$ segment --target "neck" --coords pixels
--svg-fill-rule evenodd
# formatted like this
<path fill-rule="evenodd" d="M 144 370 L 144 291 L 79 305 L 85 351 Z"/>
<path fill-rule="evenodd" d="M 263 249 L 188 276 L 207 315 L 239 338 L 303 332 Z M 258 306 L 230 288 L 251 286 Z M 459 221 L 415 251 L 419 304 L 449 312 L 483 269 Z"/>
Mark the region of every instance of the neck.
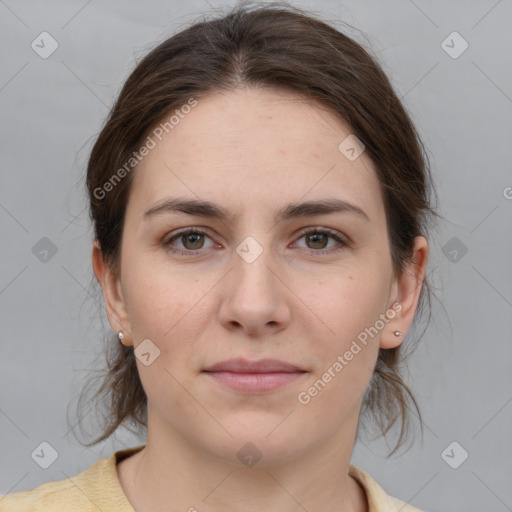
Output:
<path fill-rule="evenodd" d="M 368 506 L 365 493 L 356 481 L 348 474 L 352 450 L 357 428 L 357 421 L 349 425 L 328 442 L 320 446 L 311 447 L 292 459 L 280 463 L 263 464 L 263 459 L 252 467 L 244 467 L 210 454 L 192 445 L 175 431 L 159 437 L 157 423 L 149 421 L 146 448 L 118 464 L 117 468 L 121 485 L 136 512 L 156 512 L 172 510 L 215 512 L 233 512 L 242 510 L 249 512 L 300 512 L 315 510 L 353 512 L 368 512 Z"/>

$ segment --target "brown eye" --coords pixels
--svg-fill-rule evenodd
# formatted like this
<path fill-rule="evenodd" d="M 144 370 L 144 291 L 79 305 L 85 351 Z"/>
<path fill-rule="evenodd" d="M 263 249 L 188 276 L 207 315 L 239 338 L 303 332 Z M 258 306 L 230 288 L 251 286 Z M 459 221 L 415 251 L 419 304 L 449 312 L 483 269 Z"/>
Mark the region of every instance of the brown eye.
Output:
<path fill-rule="evenodd" d="M 328 242 L 328 238 L 330 237 L 324 233 L 320 233 L 317 232 L 306 235 L 306 240 L 307 240 L 312 243 L 311 244 L 310 248 L 315 249 L 321 249 L 325 248 Z"/>
<path fill-rule="evenodd" d="M 187 250 L 194 250 L 202 248 L 203 242 L 204 244 L 203 234 L 199 233 L 192 233 L 190 234 L 180 235 L 182 242 L 184 246 Z"/>
<path fill-rule="evenodd" d="M 349 246 L 349 243 L 339 234 L 326 228 L 318 228 L 312 227 L 302 230 L 300 239 L 304 238 L 306 246 L 304 250 L 311 254 L 331 254 L 339 251 Z M 336 242 L 333 247 L 327 248 L 330 240 Z"/>
<path fill-rule="evenodd" d="M 200 249 L 205 249 L 205 239 L 212 239 L 203 230 L 196 228 L 190 228 L 181 231 L 167 238 L 163 243 L 164 248 L 171 252 L 186 255 L 190 255 L 199 254 Z M 179 247 L 175 247 L 177 243 Z M 212 247 L 213 243 L 209 246 Z"/>

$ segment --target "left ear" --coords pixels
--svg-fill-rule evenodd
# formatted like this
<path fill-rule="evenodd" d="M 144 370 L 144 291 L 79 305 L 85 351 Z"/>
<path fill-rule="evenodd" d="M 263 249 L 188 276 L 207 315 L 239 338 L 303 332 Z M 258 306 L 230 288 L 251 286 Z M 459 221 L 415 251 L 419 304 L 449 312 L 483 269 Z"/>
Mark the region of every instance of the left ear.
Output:
<path fill-rule="evenodd" d="M 395 278 L 392 288 L 391 298 L 393 298 L 392 302 L 397 301 L 401 306 L 400 310 L 390 307 L 397 312 L 394 318 L 387 324 L 385 329 L 382 334 L 379 346 L 384 349 L 395 348 L 401 344 L 407 332 L 412 324 L 419 300 L 420 294 L 426 273 L 429 251 L 428 243 L 425 237 L 419 236 L 414 239 L 414 249 L 412 258 L 412 262 L 406 265 L 401 275 Z M 397 337 L 394 333 L 395 331 L 399 331 L 403 334 Z"/>

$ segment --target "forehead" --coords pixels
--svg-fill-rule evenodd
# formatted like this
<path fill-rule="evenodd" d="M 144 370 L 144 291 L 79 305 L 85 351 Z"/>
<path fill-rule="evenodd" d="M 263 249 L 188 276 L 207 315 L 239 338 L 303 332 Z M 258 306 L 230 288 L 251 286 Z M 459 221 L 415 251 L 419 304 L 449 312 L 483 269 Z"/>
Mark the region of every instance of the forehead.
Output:
<path fill-rule="evenodd" d="M 150 133 L 154 146 L 136 168 L 130 200 L 138 210 L 145 209 L 168 196 L 193 196 L 246 209 L 252 205 L 264 212 L 277 206 L 292 201 L 321 199 L 336 196 L 356 203 L 372 217 L 383 216 L 382 192 L 372 163 L 365 151 L 353 161 L 340 151 L 340 145 L 351 133 L 348 125 L 327 109 L 288 92 L 247 88 L 198 98 L 196 106 L 173 118 L 173 124 L 160 125 L 160 131 Z M 170 115 L 161 121 L 169 121 Z"/>

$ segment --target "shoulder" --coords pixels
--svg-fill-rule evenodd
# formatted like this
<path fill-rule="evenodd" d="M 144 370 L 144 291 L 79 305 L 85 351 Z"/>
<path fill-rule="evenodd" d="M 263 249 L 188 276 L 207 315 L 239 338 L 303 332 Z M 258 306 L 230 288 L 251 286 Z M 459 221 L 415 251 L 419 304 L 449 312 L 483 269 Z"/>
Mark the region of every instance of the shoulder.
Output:
<path fill-rule="evenodd" d="M 33 512 L 42 511 L 49 512 L 63 509 L 71 511 L 88 510 L 84 495 L 80 493 L 79 487 L 73 484 L 73 479 L 77 481 L 79 486 L 84 474 L 91 475 L 91 470 L 94 465 L 84 472 L 74 477 L 52 482 L 45 483 L 31 490 L 14 493 L 0 497 L 0 511 L 5 512 Z"/>
<path fill-rule="evenodd" d="M 101 459 L 97 461 L 88 468 L 75 476 L 70 477 L 57 481 L 45 483 L 31 490 L 0 496 L 0 512 L 60 512 L 64 510 L 68 512 L 96 512 L 100 510 L 104 512 L 129 512 L 133 511 L 123 492 L 118 479 L 116 469 L 116 462 L 121 454 L 129 453 L 140 448 L 115 452 L 107 459 Z"/>
<path fill-rule="evenodd" d="M 422 511 L 403 501 L 387 494 L 384 490 L 368 473 L 350 464 L 349 474 L 358 481 L 365 491 L 369 506 L 369 512 L 422 512 Z"/>

